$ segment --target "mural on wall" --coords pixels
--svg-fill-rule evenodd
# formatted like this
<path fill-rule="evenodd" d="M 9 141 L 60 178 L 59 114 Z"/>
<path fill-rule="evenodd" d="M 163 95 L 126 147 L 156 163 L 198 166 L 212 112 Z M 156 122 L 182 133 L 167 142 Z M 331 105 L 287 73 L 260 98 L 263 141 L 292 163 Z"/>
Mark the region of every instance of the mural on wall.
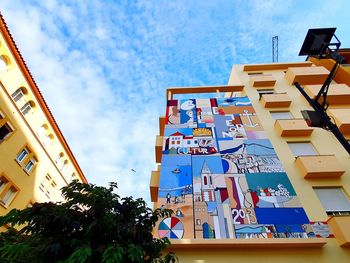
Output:
<path fill-rule="evenodd" d="M 307 216 L 299 201 L 295 191 L 271 143 L 268 139 L 248 97 L 241 94 L 233 98 L 173 100 L 169 100 L 167 104 L 158 200 L 157 207 L 165 207 L 173 209 L 175 213 L 172 217 L 159 222 L 157 226 L 159 236 L 173 238 L 202 238 L 206 239 L 251 238 L 306 238 L 315 236 Z"/>

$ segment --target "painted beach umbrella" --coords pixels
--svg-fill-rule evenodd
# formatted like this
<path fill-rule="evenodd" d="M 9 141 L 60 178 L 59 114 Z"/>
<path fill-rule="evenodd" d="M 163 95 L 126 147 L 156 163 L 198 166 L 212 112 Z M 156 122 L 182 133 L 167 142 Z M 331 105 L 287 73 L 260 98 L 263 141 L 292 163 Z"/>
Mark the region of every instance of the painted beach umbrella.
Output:
<path fill-rule="evenodd" d="M 171 239 L 180 239 L 183 237 L 184 231 L 184 227 L 182 222 L 176 217 L 169 217 L 162 220 L 162 221 L 159 225 L 158 230 L 158 234 L 160 238 L 167 237 Z"/>

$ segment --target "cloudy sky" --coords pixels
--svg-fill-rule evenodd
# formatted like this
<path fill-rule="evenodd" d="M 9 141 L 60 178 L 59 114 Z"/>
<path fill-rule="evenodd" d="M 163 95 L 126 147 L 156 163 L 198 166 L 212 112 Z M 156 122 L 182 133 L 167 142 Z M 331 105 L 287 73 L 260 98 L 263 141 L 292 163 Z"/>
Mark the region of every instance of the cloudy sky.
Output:
<path fill-rule="evenodd" d="M 89 181 L 101 185 L 106 185 L 111 181 L 118 181 L 120 194 L 142 197 L 149 201 L 149 184 L 150 172 L 156 168 L 154 154 L 155 137 L 158 132 L 158 117 L 165 114 L 165 89 L 170 86 L 226 85 L 232 64 L 271 62 L 271 37 L 279 35 L 279 61 L 305 60 L 297 55 L 308 28 L 323 27 L 337 27 L 337 35 L 342 42 L 342 47 L 350 47 L 349 1 L 310 1 L 300 0 L 288 1 L 212 0 L 208 1 L 182 0 L 145 0 L 141 1 L 93 0 L 1 0 L 1 11 L 19 48 L 80 165 Z"/>

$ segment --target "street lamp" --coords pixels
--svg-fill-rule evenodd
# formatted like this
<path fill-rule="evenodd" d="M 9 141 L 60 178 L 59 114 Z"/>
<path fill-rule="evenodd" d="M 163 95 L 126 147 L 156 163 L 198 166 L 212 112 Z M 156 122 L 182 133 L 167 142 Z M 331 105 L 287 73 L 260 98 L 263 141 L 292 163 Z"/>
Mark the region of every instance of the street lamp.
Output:
<path fill-rule="evenodd" d="M 307 110 L 301 111 L 303 117 L 309 126 L 314 127 L 319 127 L 331 131 L 350 155 L 350 144 L 341 133 L 336 125 L 327 114 L 326 111 L 329 106 L 326 99 L 329 86 L 336 73 L 339 66 L 345 59 L 338 53 L 339 48 L 341 44 L 339 39 L 334 35 L 336 28 L 322 28 L 320 29 L 309 29 L 299 54 L 300 57 L 306 55 L 309 57 L 315 57 L 319 59 L 325 59 L 332 58 L 336 62 L 326 80 L 317 95 L 314 99 L 310 98 L 298 82 L 293 83 L 301 93 L 312 107 L 313 107 L 314 111 L 309 111 Z M 331 42 L 334 36 L 335 42 Z"/>

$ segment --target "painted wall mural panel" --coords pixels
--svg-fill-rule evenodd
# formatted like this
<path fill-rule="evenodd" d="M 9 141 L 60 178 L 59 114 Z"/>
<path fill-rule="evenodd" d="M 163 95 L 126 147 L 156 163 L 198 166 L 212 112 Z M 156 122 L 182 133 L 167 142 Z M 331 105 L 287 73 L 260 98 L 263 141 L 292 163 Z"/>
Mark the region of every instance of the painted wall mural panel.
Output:
<path fill-rule="evenodd" d="M 307 215 L 301 205 L 294 189 L 271 143 L 267 137 L 248 97 L 241 94 L 233 98 L 174 100 L 169 100 L 167 104 L 159 190 L 157 206 L 171 208 L 175 213 L 173 217 L 165 219 L 157 225 L 157 232 L 160 237 L 181 238 L 227 239 L 232 238 L 302 238 L 315 237 Z"/>

